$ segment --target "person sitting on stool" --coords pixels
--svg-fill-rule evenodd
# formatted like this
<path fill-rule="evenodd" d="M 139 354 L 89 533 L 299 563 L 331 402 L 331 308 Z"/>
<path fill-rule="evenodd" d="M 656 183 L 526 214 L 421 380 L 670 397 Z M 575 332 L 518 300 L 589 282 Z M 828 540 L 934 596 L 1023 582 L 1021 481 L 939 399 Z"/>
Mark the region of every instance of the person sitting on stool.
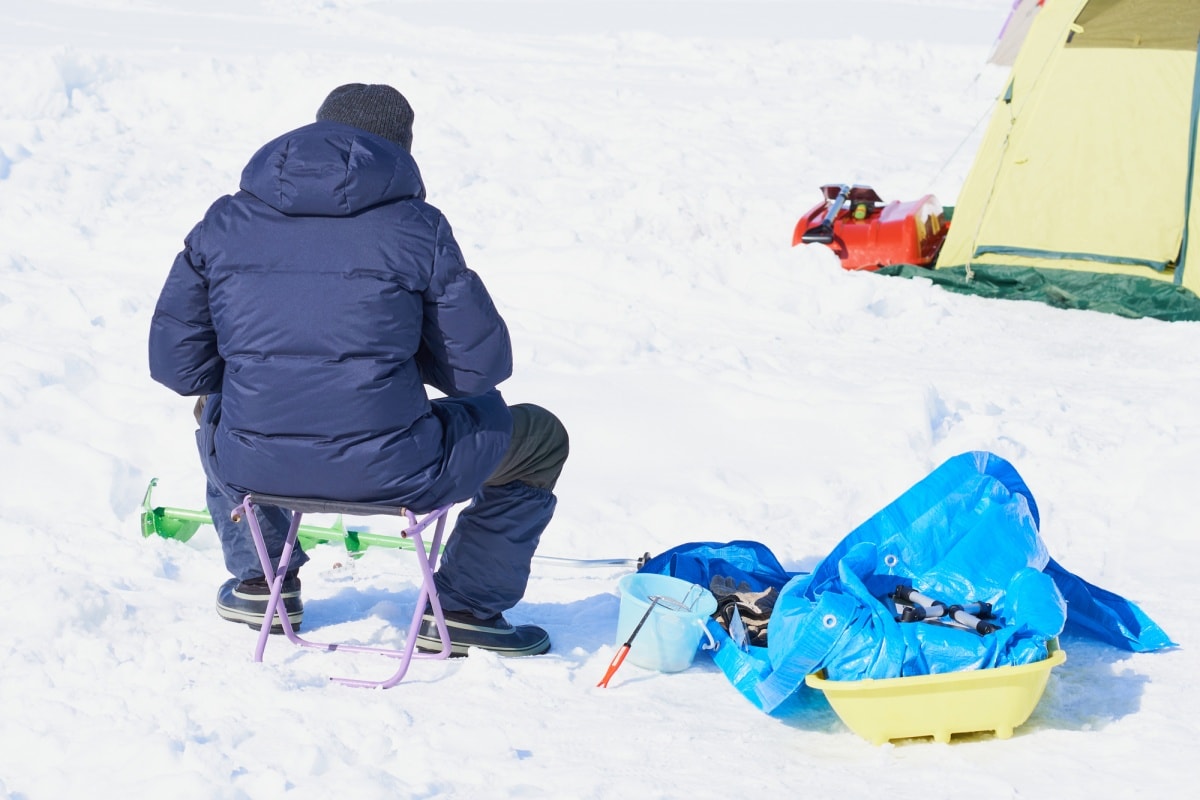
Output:
<path fill-rule="evenodd" d="M 250 159 L 241 176 L 240 191 L 217 199 L 190 233 L 169 271 L 150 325 L 149 361 L 152 378 L 181 395 L 197 397 L 197 442 L 207 481 L 207 501 L 231 577 L 217 592 L 217 613 L 228 620 L 260 628 L 269 593 L 247 524 L 231 522 L 230 513 L 249 492 L 407 507 L 418 513 L 470 499 L 449 536 L 435 578 L 455 655 L 475 646 L 510 656 L 539 655 L 551 647 L 547 632 L 535 625 L 511 626 L 502 615 L 523 598 L 535 549 L 556 508 L 554 489 L 569 451 L 568 432 L 552 413 L 534 404 L 507 405 L 497 388 L 513 371 L 509 332 L 479 276 L 468 267 L 444 215 L 429 203 L 411 148 L 414 112 L 404 96 L 391 86 L 354 83 L 333 89 L 311 123 L 269 141 Z M 259 516 L 269 555 L 278 564 L 291 514 L 266 506 Z M 296 627 L 303 619 L 298 570 L 309 558 L 299 550 L 283 583 L 283 607 Z M 442 650 L 432 612 L 425 613 L 417 642 L 422 651 Z M 445 395 L 431 400 L 427 386 Z"/>

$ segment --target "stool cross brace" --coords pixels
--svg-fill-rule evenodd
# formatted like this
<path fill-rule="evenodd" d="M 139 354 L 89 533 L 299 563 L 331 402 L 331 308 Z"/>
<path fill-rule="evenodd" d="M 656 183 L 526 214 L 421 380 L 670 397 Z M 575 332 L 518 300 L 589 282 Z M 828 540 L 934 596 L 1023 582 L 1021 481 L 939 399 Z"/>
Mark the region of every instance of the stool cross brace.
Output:
<path fill-rule="evenodd" d="M 231 519 L 237 523 L 244 517 L 249 524 L 258 557 L 271 590 L 255 650 L 254 662 L 261 662 L 277 610 L 284 636 L 295 645 L 329 651 L 369 652 L 399 659 L 400 665 L 391 677 L 377 681 L 352 678 L 330 677 L 334 681 L 350 686 L 387 689 L 402 681 L 413 658 L 446 659 L 451 653 L 450 640 L 433 576 L 441 546 L 449 504 L 438 508 L 420 517 L 407 508 L 360 503 L 342 503 L 331 501 L 251 493 L 232 512 Z M 297 634 L 281 602 L 282 586 L 297 540 L 303 513 L 333 513 L 358 516 L 387 515 L 404 517 L 408 525 L 401 535 L 413 540 L 421 576 L 421 585 L 403 649 L 395 649 L 340 643 L 324 643 L 307 640 Z M 253 507 L 261 505 L 276 506 L 292 512 L 292 520 L 278 564 L 273 566 Z M 423 653 L 415 650 L 417 636 L 427 603 L 432 610 L 442 647 L 439 653 Z M 428 553 L 421 535 L 431 525 L 435 526 Z"/>

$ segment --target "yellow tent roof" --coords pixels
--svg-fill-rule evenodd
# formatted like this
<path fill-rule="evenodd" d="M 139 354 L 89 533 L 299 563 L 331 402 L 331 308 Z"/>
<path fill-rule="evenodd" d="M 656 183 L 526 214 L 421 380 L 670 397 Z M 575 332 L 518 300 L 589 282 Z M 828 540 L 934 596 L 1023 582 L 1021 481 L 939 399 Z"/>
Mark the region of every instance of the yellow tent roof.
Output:
<path fill-rule="evenodd" d="M 1200 296 L 1200 234 L 1188 238 L 1195 255 L 1181 251 L 1191 215 L 1200 224 L 1198 203 L 1190 203 L 1194 188 L 1197 46 L 1200 35 L 1200 1 L 1190 0 L 1048 0 L 1033 22 L 1013 66 L 1008 91 L 998 100 L 975 161 L 957 200 L 950 232 L 938 260 L 939 269 L 996 265 L 1128 275 L 1179 283 Z"/>

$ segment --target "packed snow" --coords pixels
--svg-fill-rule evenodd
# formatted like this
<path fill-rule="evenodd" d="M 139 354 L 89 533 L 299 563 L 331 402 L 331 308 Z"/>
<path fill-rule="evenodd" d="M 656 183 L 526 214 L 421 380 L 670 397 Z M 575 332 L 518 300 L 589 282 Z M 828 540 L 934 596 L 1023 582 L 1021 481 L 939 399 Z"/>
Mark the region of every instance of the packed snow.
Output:
<path fill-rule="evenodd" d="M 792 228 L 827 183 L 867 183 L 889 201 L 931 194 L 951 206 L 1007 72 L 987 62 L 1011 0 L 854 0 L 467 2 L 340 0 L 3 0 L 0 33 L 0 507 L 0 797 L 27 800 L 73 797 L 265 798 L 396 797 L 748 798 L 760 796 L 954 798 L 1174 796 L 1189 778 L 1199 700 L 1190 591 L 1200 557 L 1192 494 L 1200 451 L 1200 327 L 948 294 L 926 282 L 846 272 L 824 246 L 791 247 Z M 759 540 L 793 570 L 810 568 L 847 533 L 952 455 L 985 449 L 1011 461 L 1034 491 L 1049 552 L 1075 574 L 1137 602 L 1181 647 L 1143 655 L 1071 638 L 1035 712 L 1010 740 L 984 733 L 873 746 L 849 730 L 819 693 L 806 689 L 775 716 L 754 709 L 704 654 L 685 672 L 663 675 L 626 662 L 606 689 L 595 687 L 614 654 L 622 566 L 568 566 L 543 558 L 510 621 L 543 624 L 555 643 L 547 656 L 506 660 L 484 652 L 446 662 L 416 661 L 399 687 L 379 692 L 331 684 L 330 674 L 386 677 L 393 663 L 370 655 L 298 650 L 276 636 L 255 664 L 253 631 L 218 619 L 212 604 L 225 574 L 215 533 L 205 526 L 188 543 L 140 535 L 140 504 L 153 477 L 155 505 L 202 508 L 204 483 L 193 442 L 192 403 L 150 381 L 145 350 L 150 314 L 182 238 L 216 197 L 235 190 L 243 163 L 265 141 L 308 122 L 330 88 L 351 81 L 392 83 L 417 110 L 414 151 L 429 191 L 511 327 L 516 374 L 501 387 L 510 402 L 536 402 L 556 412 L 571 431 L 572 451 L 540 554 L 569 559 L 633 558 L 691 541 Z M 415 558 L 405 551 L 371 547 L 359 559 L 327 544 L 304 571 L 305 630 L 325 638 L 397 646 L 417 595 Z"/>

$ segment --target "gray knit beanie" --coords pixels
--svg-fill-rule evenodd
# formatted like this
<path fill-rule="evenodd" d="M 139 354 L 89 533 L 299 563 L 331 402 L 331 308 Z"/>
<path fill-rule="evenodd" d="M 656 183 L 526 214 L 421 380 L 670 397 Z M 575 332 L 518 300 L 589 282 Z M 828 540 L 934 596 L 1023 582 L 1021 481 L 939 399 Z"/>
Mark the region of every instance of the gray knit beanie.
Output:
<path fill-rule="evenodd" d="M 319 108 L 316 115 L 317 121 L 332 121 L 350 125 L 380 136 L 402 146 L 407 151 L 411 150 L 414 112 L 407 100 L 400 92 L 388 85 L 353 83 L 340 86 L 332 91 Z"/>

